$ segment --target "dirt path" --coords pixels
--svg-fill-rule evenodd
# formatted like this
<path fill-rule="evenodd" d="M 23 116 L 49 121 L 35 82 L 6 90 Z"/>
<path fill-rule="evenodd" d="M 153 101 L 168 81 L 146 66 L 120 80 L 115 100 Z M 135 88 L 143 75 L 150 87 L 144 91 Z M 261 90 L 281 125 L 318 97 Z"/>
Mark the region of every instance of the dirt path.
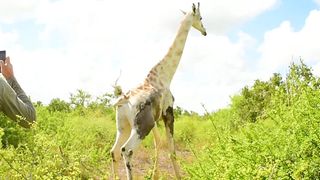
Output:
<path fill-rule="evenodd" d="M 154 149 L 149 149 L 142 147 L 140 147 L 134 156 L 133 159 L 133 165 L 134 179 L 147 179 L 151 176 L 154 162 Z M 161 148 L 159 152 L 159 175 L 160 179 L 174 179 L 175 175 L 169 155 L 168 150 L 165 148 Z M 191 163 L 193 158 L 192 153 L 183 149 L 178 148 L 176 152 L 178 161 L 181 160 Z M 124 163 L 120 162 L 119 165 L 120 180 L 125 180 L 126 178 L 126 173 L 124 165 Z M 185 172 L 180 167 L 180 173 L 184 176 L 185 176 Z"/>

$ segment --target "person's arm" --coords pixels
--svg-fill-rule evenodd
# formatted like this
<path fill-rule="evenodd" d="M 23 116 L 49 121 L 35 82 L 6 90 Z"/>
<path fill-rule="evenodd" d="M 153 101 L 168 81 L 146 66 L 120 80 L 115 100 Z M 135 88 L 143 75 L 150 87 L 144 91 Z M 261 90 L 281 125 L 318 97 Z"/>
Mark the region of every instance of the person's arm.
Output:
<path fill-rule="evenodd" d="M 15 77 L 13 71 L 13 67 L 8 56 L 5 62 L 1 61 L 0 62 L 1 71 L 6 80 L 6 83 L 3 79 L 0 81 L 1 85 L 0 101 L 1 105 L 1 110 L 11 119 L 18 122 L 22 127 L 29 128 L 36 119 L 36 113 L 32 103 L 20 86 Z"/>

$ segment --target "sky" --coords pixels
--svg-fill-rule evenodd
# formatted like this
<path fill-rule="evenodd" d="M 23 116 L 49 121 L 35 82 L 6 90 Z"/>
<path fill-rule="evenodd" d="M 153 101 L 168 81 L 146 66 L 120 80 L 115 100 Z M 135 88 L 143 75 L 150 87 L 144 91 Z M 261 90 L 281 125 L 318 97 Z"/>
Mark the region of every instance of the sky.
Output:
<path fill-rule="evenodd" d="M 137 1 L 121 0 L 113 1 L 101 0 L 1 0 L 0 13 L 0 50 L 6 50 L 14 67 L 15 75 L 20 84 L 33 101 L 40 101 L 47 105 L 54 98 L 69 100 L 71 93 L 76 93 L 77 89 L 83 90 L 94 96 L 99 96 L 107 92 L 113 92 L 112 86 L 121 72 L 121 76 L 118 83 L 126 91 L 142 83 L 151 68 L 166 54 L 174 39 L 183 17 L 181 10 L 190 11 L 194 1 L 186 0 L 141 0 Z M 228 0 L 200 0 L 200 10 L 203 18 L 202 22 L 207 30 L 207 36 L 202 36 L 200 32 L 195 29 L 190 30 L 182 58 L 171 85 L 171 90 L 175 98 L 175 105 L 187 110 L 191 110 L 200 113 L 204 113 L 203 103 L 208 111 L 214 111 L 226 107 L 230 104 L 230 97 L 240 92 L 244 86 L 253 84 L 256 79 L 267 80 L 275 73 L 281 73 L 284 77 L 288 71 L 288 66 L 293 62 L 298 62 L 301 57 L 306 64 L 312 68 L 315 75 L 320 76 L 320 0 L 244 0 L 240 1 Z"/>

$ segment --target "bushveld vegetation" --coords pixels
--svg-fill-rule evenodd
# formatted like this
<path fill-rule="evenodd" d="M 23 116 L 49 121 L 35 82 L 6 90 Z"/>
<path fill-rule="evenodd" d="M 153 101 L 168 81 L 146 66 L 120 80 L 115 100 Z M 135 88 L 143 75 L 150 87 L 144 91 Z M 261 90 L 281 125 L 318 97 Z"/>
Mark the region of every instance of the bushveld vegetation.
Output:
<path fill-rule="evenodd" d="M 175 138 L 178 151 L 178 159 L 185 179 L 320 179 L 320 79 L 312 74 L 312 70 L 302 62 L 295 64 L 291 64 L 285 78 L 276 73 L 267 81 L 256 80 L 252 87 L 243 87 L 240 93 L 232 97 L 230 106 L 215 112 L 208 112 L 203 115 L 186 111 L 181 108 L 176 108 Z M 59 99 L 54 99 L 47 105 L 42 105 L 41 101 L 35 103 L 38 120 L 32 129 L 28 130 L 23 129 L 3 116 L 0 117 L 0 137 L 1 141 L 0 156 L 0 178 L 19 179 L 110 179 L 110 158 L 109 151 L 114 141 L 115 131 L 115 113 L 110 101 L 114 98 L 112 94 L 106 94 L 94 100 L 86 91 L 78 90 L 75 94 L 71 94 L 69 102 Z M 149 135 L 143 143 L 141 152 L 145 153 L 138 157 L 147 156 L 151 165 L 143 171 L 136 170 L 141 178 L 150 179 L 153 150 L 152 135 Z M 162 179 L 171 179 L 173 176 L 172 172 L 161 171 Z M 162 133 L 162 151 L 166 152 L 165 137 Z M 164 127 L 159 125 L 162 132 Z"/>

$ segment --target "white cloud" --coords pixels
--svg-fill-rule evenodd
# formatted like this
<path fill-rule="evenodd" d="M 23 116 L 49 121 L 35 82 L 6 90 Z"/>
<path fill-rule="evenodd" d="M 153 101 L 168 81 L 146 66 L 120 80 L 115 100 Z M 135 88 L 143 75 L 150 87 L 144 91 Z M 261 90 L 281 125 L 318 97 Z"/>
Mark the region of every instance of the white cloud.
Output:
<path fill-rule="evenodd" d="M 280 26 L 265 33 L 264 40 L 259 49 L 261 55 L 260 64 L 260 68 L 269 74 L 273 72 L 276 72 L 288 66 L 290 62 L 300 57 L 305 60 L 305 62 L 312 65 L 320 61 L 320 53 L 319 49 L 320 35 L 320 10 L 312 10 L 309 14 L 302 29 L 298 31 L 294 30 L 291 25 L 288 21 L 283 22 Z"/>
<path fill-rule="evenodd" d="M 79 1 L 71 0 L 59 0 L 61 1 L 48 2 L 39 4 L 36 13 L 37 22 L 47 26 L 47 33 L 54 30 L 63 31 L 67 37 L 73 37 L 84 33 L 88 35 L 87 30 L 91 30 L 95 29 L 96 33 L 94 35 L 100 35 L 103 31 L 108 36 L 113 36 L 117 34 L 128 34 L 128 29 L 132 32 L 131 34 L 143 35 L 145 36 L 155 32 L 157 34 L 164 31 L 172 33 L 172 27 L 176 26 L 177 22 L 181 19 L 182 14 L 179 9 L 186 11 L 191 10 L 191 4 L 195 1 L 191 0 L 178 0 L 174 1 L 170 0 L 157 1 L 143 0 L 138 2 L 122 0 L 112 2 L 99 0 L 94 1 L 88 0 Z M 256 16 L 270 9 L 276 5 L 279 0 L 266 0 L 262 1 L 250 0 L 236 1 L 230 0 L 213 2 L 209 0 L 203 0 L 201 3 L 201 11 L 206 25 L 209 32 L 216 32 L 223 33 L 230 28 L 237 24 L 243 23 Z"/>
<path fill-rule="evenodd" d="M 319 6 L 320 4 L 320 0 L 314 0 L 314 2 L 316 2 Z"/>
<path fill-rule="evenodd" d="M 203 102 L 209 110 L 217 109 L 228 105 L 229 101 L 229 96 L 238 92 L 244 85 L 253 80 L 252 75 L 249 71 L 248 65 L 245 59 L 245 55 L 244 51 L 254 43 L 252 37 L 243 33 L 239 33 L 238 40 L 237 42 L 231 42 L 229 38 L 221 35 L 212 35 L 205 37 L 191 37 L 185 48 L 185 53 L 172 85 L 173 93 L 177 96 L 176 101 L 177 104 L 185 108 L 195 110 L 199 112 L 203 112 L 201 105 Z"/>
<path fill-rule="evenodd" d="M 43 2 L 44 0 L 27 0 L 29 1 L 21 0 L 9 0 L 5 1 L 1 1 L 0 12 L 0 22 L 11 23 L 22 20 L 27 19 L 34 17 L 34 12 L 37 6 L 41 1 Z"/>
<path fill-rule="evenodd" d="M 55 97 L 68 98 L 70 93 L 78 89 L 84 89 L 94 95 L 98 95 L 111 90 L 111 86 L 122 69 L 122 75 L 119 82 L 125 89 L 132 88 L 142 81 L 152 66 L 158 62 L 170 47 L 183 16 L 179 10 L 190 10 L 193 1 L 171 1 L 167 0 L 161 1 L 149 1 L 145 0 L 137 2 L 129 1 L 117 1 L 89 0 L 77 1 L 73 0 L 41 1 L 33 0 L 25 11 L 34 22 L 45 29 L 37 37 L 42 41 L 50 42 L 58 38 L 64 43 L 59 47 L 44 48 L 40 47 L 30 50 L 19 45 L 18 39 L 20 35 L 13 33 L 4 35 L 15 45 L 8 49 L 12 57 L 18 79 L 28 93 L 33 99 L 47 102 Z M 210 111 L 228 104 L 229 97 L 253 79 L 245 59 L 247 49 L 255 45 L 254 38 L 244 33 L 239 33 L 237 40 L 232 41 L 222 33 L 235 25 L 246 21 L 272 8 L 278 2 L 274 0 L 267 0 L 259 3 L 254 0 L 248 0 L 237 2 L 231 0 L 215 2 L 204 0 L 201 4 L 201 10 L 205 25 L 209 34 L 206 38 L 192 28 L 189 35 L 182 60 L 173 81 L 172 89 L 176 98 L 176 104 L 184 108 L 202 112 L 200 103 L 204 103 Z M 6 18 L 14 21 L 21 20 L 23 13 L 17 13 L 20 5 L 14 0 L 12 4 L 17 10 Z"/>
<path fill-rule="evenodd" d="M 225 0 L 223 1 L 206 1 L 204 2 L 206 6 L 203 10 L 207 16 L 205 18 L 205 22 L 208 22 L 208 28 L 212 31 L 216 33 L 223 33 L 228 30 L 235 26 L 243 23 L 271 9 L 276 6 L 279 0 L 266 0 L 262 1 L 250 0 L 243 0 L 239 1 L 229 0 Z"/>
<path fill-rule="evenodd" d="M 19 38 L 19 34 L 16 32 L 3 32 L 1 28 L 0 29 L 0 49 L 4 48 L 5 47 L 9 47 L 7 48 L 13 47 L 15 46 Z"/>

